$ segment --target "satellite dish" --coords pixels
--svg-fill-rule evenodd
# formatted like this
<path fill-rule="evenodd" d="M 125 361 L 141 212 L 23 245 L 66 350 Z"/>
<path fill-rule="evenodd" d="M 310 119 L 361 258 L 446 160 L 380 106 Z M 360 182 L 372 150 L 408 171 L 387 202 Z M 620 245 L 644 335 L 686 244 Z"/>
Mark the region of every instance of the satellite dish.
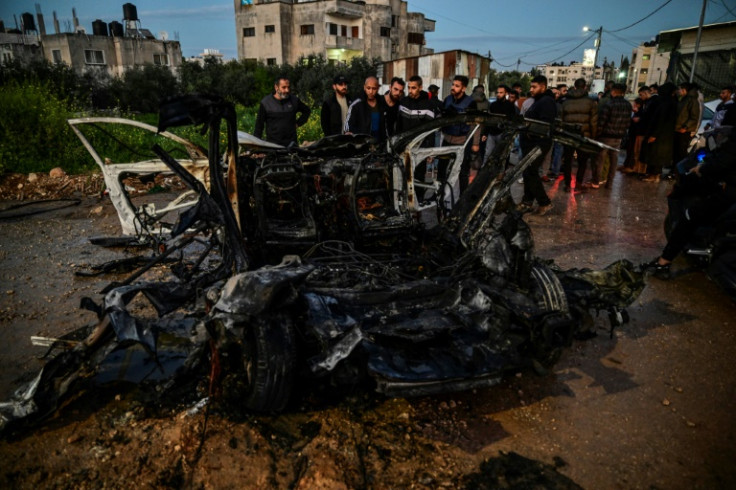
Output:
<path fill-rule="evenodd" d="M 167 41 L 169 36 L 168 32 L 166 31 L 159 31 L 159 38 L 163 41 Z"/>

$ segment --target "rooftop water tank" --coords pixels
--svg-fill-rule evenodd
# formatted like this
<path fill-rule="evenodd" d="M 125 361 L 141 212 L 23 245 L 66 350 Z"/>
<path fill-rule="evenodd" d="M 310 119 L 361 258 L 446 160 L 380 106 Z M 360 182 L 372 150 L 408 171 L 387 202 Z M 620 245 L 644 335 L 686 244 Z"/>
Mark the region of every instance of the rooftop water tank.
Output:
<path fill-rule="evenodd" d="M 137 16 L 137 9 L 135 5 L 131 3 L 127 3 L 123 5 L 123 19 L 127 21 L 135 21 L 139 20 Z"/>
<path fill-rule="evenodd" d="M 108 32 L 107 23 L 97 18 L 92 24 L 93 28 L 93 34 L 97 36 L 108 36 Z"/>

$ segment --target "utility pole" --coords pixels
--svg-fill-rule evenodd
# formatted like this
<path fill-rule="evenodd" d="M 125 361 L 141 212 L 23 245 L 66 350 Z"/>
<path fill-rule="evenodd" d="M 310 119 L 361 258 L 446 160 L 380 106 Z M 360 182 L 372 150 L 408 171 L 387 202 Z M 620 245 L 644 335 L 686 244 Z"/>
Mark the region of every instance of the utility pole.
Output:
<path fill-rule="evenodd" d="M 516 69 L 517 73 L 519 71 L 520 63 L 521 61 L 519 57 L 517 60 Z"/>
<path fill-rule="evenodd" d="M 707 0 L 703 0 L 700 19 L 697 33 L 693 56 L 691 71 L 689 79 L 689 82 L 693 82 L 696 66 L 697 56 L 699 48 L 704 20 L 705 13 L 706 9 Z"/>

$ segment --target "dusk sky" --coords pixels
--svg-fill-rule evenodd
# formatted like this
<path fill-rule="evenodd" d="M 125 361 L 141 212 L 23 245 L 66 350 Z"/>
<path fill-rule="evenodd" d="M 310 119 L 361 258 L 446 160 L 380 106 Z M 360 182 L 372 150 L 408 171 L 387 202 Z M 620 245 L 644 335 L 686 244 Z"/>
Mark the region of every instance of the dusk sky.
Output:
<path fill-rule="evenodd" d="M 499 71 L 516 68 L 517 59 L 521 59 L 520 69 L 527 70 L 534 65 L 555 61 L 559 62 L 582 61 L 583 49 L 594 47 L 595 32 L 583 32 L 586 25 L 593 30 L 603 27 L 599 64 L 605 57 L 618 65 L 622 55 L 630 57 L 632 49 L 642 42 L 651 40 L 659 31 L 698 25 L 703 2 L 699 0 L 620 0 L 603 2 L 594 0 L 528 0 L 524 2 L 481 0 L 450 1 L 446 0 L 408 0 L 409 11 L 419 12 L 436 21 L 436 31 L 427 34 L 427 46 L 437 52 L 455 49 L 462 49 L 486 55 L 490 51 L 494 60 L 493 67 Z M 199 55 L 205 48 L 217 49 L 228 59 L 237 57 L 233 1 L 155 0 L 130 1 L 136 6 L 141 24 L 159 38 L 160 31 L 166 31 L 171 39 L 179 39 L 185 57 Z M 40 4 L 48 33 L 53 33 L 52 14 L 56 10 L 62 30 L 71 25 L 73 6 L 82 25 L 91 33 L 94 19 L 107 21 L 122 20 L 122 6 L 127 1 L 91 0 L 5 0 L 0 3 L 0 17 L 8 28 L 15 27 L 14 14 L 19 18 L 23 12 L 35 13 L 35 3 Z M 736 20 L 736 0 L 707 0 L 705 24 Z"/>

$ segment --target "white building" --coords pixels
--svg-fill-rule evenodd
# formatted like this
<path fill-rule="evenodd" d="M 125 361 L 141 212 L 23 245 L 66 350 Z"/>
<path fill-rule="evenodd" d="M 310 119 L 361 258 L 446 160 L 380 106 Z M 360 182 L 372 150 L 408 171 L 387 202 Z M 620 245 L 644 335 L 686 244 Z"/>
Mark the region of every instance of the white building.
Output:
<path fill-rule="evenodd" d="M 431 49 L 426 48 L 425 33 L 434 31 L 436 21 L 425 18 L 423 14 L 408 12 L 407 2 L 403 0 L 369 0 L 363 1 L 341 0 L 234 0 L 236 32 L 239 59 L 257 61 L 272 65 L 296 62 L 299 58 L 314 55 L 322 55 L 331 62 L 344 63 L 354 57 L 380 58 L 385 61 L 394 59 L 431 53 Z"/>

